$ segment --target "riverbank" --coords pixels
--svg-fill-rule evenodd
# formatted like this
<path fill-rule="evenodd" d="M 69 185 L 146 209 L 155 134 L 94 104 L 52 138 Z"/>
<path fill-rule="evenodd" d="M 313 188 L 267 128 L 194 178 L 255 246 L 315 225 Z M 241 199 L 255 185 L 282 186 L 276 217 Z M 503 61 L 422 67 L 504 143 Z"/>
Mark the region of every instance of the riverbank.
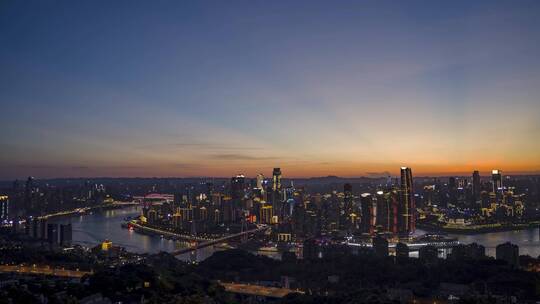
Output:
<path fill-rule="evenodd" d="M 529 223 L 497 224 L 471 225 L 469 226 L 441 226 L 433 224 L 421 223 L 417 223 L 416 227 L 429 232 L 438 233 L 471 235 L 500 232 L 511 231 L 517 231 L 535 228 L 540 227 L 540 221 L 534 221 Z"/>

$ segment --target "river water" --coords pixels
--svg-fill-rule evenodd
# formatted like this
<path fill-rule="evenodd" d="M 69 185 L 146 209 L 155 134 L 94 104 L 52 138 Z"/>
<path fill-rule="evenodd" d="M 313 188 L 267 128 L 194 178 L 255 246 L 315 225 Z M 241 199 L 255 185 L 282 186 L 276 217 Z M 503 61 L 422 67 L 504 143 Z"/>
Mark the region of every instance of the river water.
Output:
<path fill-rule="evenodd" d="M 156 253 L 162 251 L 169 252 L 190 246 L 187 242 L 163 239 L 158 236 L 141 234 L 121 227 L 125 218 L 139 215 L 141 211 L 140 207 L 131 206 L 127 208 L 94 212 L 89 214 L 68 218 L 57 219 L 56 222 L 71 222 L 73 227 L 73 243 L 88 246 L 94 246 L 107 239 L 112 241 L 114 245 L 125 247 L 129 251 L 140 253 Z M 540 234 L 539 227 L 518 231 L 497 232 L 473 235 L 448 235 L 457 238 L 462 243 L 466 244 L 475 242 L 486 247 L 486 255 L 495 256 L 495 247 L 499 244 L 509 241 L 519 246 L 520 254 L 535 257 L 540 256 Z M 183 260 L 201 260 L 211 255 L 217 249 L 213 247 L 207 247 L 197 251 L 196 255 L 188 254 L 178 257 Z"/>
<path fill-rule="evenodd" d="M 72 237 L 73 243 L 89 247 L 97 245 L 107 239 L 112 241 L 113 245 L 124 247 L 128 251 L 139 253 L 157 253 L 161 251 L 171 252 L 180 249 L 189 247 L 189 243 L 184 241 L 176 241 L 165 239 L 155 235 L 149 235 L 138 233 L 128 229 L 122 228 L 121 224 L 125 222 L 125 218 L 137 216 L 141 214 L 141 208 L 138 206 L 125 207 L 127 208 L 99 211 L 93 211 L 92 213 L 66 218 L 53 219 L 54 222 L 63 223 L 71 223 L 73 231 Z M 197 250 L 194 254 L 186 254 L 178 256 L 181 260 L 202 260 L 208 257 L 217 249 L 211 246 Z"/>

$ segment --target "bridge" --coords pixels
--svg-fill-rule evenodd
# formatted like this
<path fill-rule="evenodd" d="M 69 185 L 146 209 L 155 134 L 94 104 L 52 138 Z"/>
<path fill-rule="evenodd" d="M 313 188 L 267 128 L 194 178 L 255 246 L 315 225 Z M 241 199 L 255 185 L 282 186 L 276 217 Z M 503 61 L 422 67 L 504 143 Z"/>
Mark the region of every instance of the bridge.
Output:
<path fill-rule="evenodd" d="M 209 241 L 213 240 L 211 239 L 200 237 L 189 235 L 180 234 L 173 232 L 165 230 L 154 228 L 144 225 L 139 224 L 135 221 L 133 220 L 128 223 L 128 224 L 137 229 L 148 232 L 173 238 L 191 241 Z"/>
<path fill-rule="evenodd" d="M 77 209 L 61 211 L 54 213 L 38 216 L 39 219 L 47 219 L 56 217 L 76 215 L 85 213 L 96 209 L 103 208 L 118 208 L 127 206 L 138 205 L 138 203 L 133 201 L 129 202 L 113 201 L 115 202 L 101 204 L 96 206 L 76 208 Z"/>
<path fill-rule="evenodd" d="M 265 225 L 263 226 L 259 226 L 258 228 L 234 234 L 228 235 L 218 239 L 209 240 L 204 242 L 198 243 L 194 246 L 190 246 L 190 247 L 177 250 L 171 253 L 174 255 L 180 255 L 184 254 L 203 248 L 218 244 L 226 241 L 232 239 L 264 231 L 269 228 Z"/>
<path fill-rule="evenodd" d="M 0 273 L 14 273 L 28 275 L 44 275 L 60 277 L 75 278 L 80 278 L 86 275 L 90 275 L 94 272 L 75 270 L 68 270 L 64 268 L 55 268 L 48 266 L 38 266 L 34 265 L 30 266 L 22 265 L 0 265 Z"/>

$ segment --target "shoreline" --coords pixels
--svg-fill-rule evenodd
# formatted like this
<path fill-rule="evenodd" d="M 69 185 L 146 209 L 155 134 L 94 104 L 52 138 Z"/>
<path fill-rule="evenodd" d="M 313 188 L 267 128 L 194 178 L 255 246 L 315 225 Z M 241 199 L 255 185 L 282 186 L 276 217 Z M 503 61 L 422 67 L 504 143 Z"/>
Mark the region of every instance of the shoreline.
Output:
<path fill-rule="evenodd" d="M 471 228 L 452 228 L 444 227 L 428 224 L 417 224 L 417 228 L 421 229 L 427 232 L 443 233 L 447 234 L 470 235 L 475 235 L 491 233 L 497 232 L 516 231 L 531 229 L 540 227 L 540 221 L 535 221 L 530 223 L 516 224 L 503 224 L 494 226 L 490 225 L 488 226 L 476 225 Z"/>

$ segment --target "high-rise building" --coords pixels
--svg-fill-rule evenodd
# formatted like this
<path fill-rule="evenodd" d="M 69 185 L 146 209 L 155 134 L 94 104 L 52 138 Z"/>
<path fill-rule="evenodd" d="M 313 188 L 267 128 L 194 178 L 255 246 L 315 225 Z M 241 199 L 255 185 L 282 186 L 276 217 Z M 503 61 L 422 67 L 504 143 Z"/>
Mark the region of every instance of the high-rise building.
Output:
<path fill-rule="evenodd" d="M 265 203 L 261 203 L 259 218 L 260 216 L 260 222 L 264 224 L 270 224 L 272 223 L 272 219 L 274 215 L 273 212 L 273 206 Z"/>
<path fill-rule="evenodd" d="M 9 197 L 6 195 L 0 195 L 0 220 L 9 220 Z"/>
<path fill-rule="evenodd" d="M 496 247 L 496 259 L 505 261 L 510 265 L 517 267 L 519 266 L 519 247 L 516 245 L 509 242 L 508 242 L 501 244 Z"/>
<path fill-rule="evenodd" d="M 178 229 L 180 229 L 182 226 L 182 216 L 180 212 L 178 210 L 172 217 L 172 224 L 173 228 Z"/>
<path fill-rule="evenodd" d="M 280 192 L 281 190 L 282 185 L 281 184 L 281 180 L 282 174 L 280 168 L 274 168 L 273 170 L 272 189 L 275 192 Z"/>
<path fill-rule="evenodd" d="M 481 188 L 481 180 L 480 176 L 479 171 L 474 171 L 472 177 L 472 189 L 473 195 L 475 200 L 478 200 L 480 198 Z"/>
<path fill-rule="evenodd" d="M 239 205 L 240 200 L 244 197 L 245 193 L 245 176 L 241 174 L 231 178 L 231 195 L 232 199 L 235 203 L 235 204 Z"/>
<path fill-rule="evenodd" d="M 502 171 L 500 170 L 492 170 L 492 179 L 493 193 L 496 193 L 503 188 L 502 175 Z"/>
<path fill-rule="evenodd" d="M 448 186 L 448 202 L 454 205 L 457 203 L 457 182 L 455 177 L 449 177 Z"/>
<path fill-rule="evenodd" d="M 376 196 L 376 227 L 378 227 L 378 232 L 390 232 L 391 222 L 392 222 L 391 218 L 392 208 L 390 197 L 390 195 L 386 194 L 382 191 L 377 191 Z"/>
<path fill-rule="evenodd" d="M 398 222 L 399 224 L 399 207 L 398 196 L 397 191 L 384 192 L 382 191 L 377 191 L 376 198 L 376 208 L 375 225 L 377 228 L 378 232 L 386 232 L 390 233 L 397 234 L 399 229 Z"/>
<path fill-rule="evenodd" d="M 264 175 L 262 173 L 258 173 L 260 174 L 257 174 L 256 181 L 256 187 L 257 189 L 261 189 L 261 190 L 263 189 Z"/>
<path fill-rule="evenodd" d="M 339 221 L 341 223 L 343 227 L 341 228 L 351 228 L 354 221 L 347 221 L 346 219 L 351 219 L 353 214 L 354 214 L 353 206 L 353 202 L 352 185 L 348 183 L 344 184 L 344 197 L 343 212 L 342 216 L 345 218 Z"/>
<path fill-rule="evenodd" d="M 280 218 L 284 218 L 284 206 L 282 198 L 282 185 L 281 181 L 282 175 L 280 168 L 274 168 L 273 171 L 272 185 L 271 200 L 274 214 Z"/>
<path fill-rule="evenodd" d="M 222 219 L 224 223 L 231 223 L 236 221 L 236 206 L 234 201 L 228 198 L 224 198 L 221 205 L 221 213 Z"/>
<path fill-rule="evenodd" d="M 362 214 L 361 221 L 361 232 L 364 233 L 373 234 L 374 230 L 373 223 L 374 217 L 373 198 L 370 193 L 363 193 L 360 197 L 361 210 Z"/>
<path fill-rule="evenodd" d="M 401 167 L 401 174 L 400 195 L 399 218 L 398 217 L 399 225 L 399 233 L 405 235 L 415 232 L 415 207 L 413 191 L 413 184 L 412 173 L 411 168 L 405 167 Z"/>

